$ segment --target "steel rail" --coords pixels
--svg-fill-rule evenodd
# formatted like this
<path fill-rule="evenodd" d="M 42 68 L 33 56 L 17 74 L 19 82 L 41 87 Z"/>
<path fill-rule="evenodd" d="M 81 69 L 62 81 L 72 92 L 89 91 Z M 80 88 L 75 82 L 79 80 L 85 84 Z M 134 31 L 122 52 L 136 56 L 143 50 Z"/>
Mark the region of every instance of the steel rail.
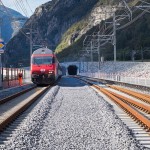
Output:
<path fill-rule="evenodd" d="M 131 99 L 121 95 L 111 91 L 107 90 L 108 92 L 120 99 L 127 103 L 128 103 L 141 110 L 149 114 L 150 114 L 150 106 L 148 106 L 144 104 L 143 104 Z"/>
<path fill-rule="evenodd" d="M 124 102 L 122 101 L 118 98 L 112 94 L 107 91 L 107 90 L 96 85 L 97 86 L 93 85 L 95 87 L 100 90 L 100 91 L 106 95 L 112 100 L 116 103 L 126 112 L 134 118 L 137 122 L 137 123 L 143 127 L 144 127 L 145 130 L 150 131 L 150 120 L 145 117 L 142 115 L 137 111 L 130 106 Z"/>
<path fill-rule="evenodd" d="M 130 95 L 143 101 L 149 104 L 150 104 L 150 96 L 146 94 L 140 93 L 127 89 L 112 85 L 106 85 L 111 88 L 116 89 L 122 92 Z"/>
<path fill-rule="evenodd" d="M 20 92 L 14 94 L 5 98 L 1 99 L 0 100 L 0 105 L 5 103 L 23 94 L 26 93 L 31 90 L 37 87 L 35 86 L 32 87 L 27 89 L 26 89 Z"/>
<path fill-rule="evenodd" d="M 119 106 L 132 118 L 142 127 L 148 132 L 150 131 L 150 120 L 146 117 L 144 116 L 135 109 L 125 102 L 119 99 L 122 99 L 123 97 L 122 98 L 118 98 L 115 92 L 115 97 L 110 91 L 103 88 L 90 82 L 79 77 L 76 77 L 79 79 L 87 83 L 93 87 L 97 89 L 101 92 L 107 96 Z M 145 106 L 143 109 L 146 108 Z"/>
<path fill-rule="evenodd" d="M 11 109 L 5 113 L 5 117 L 1 120 L 0 121 L 0 131 L 3 131 L 7 126 L 9 124 L 18 116 L 24 111 L 34 102 L 48 90 L 51 86 L 50 86 L 46 87 L 47 88 L 41 90 L 36 93 L 38 94 L 34 93 L 36 95 L 31 96 L 31 98 L 27 99 L 24 101 L 23 101 L 17 105 L 16 104 L 15 109 Z"/>

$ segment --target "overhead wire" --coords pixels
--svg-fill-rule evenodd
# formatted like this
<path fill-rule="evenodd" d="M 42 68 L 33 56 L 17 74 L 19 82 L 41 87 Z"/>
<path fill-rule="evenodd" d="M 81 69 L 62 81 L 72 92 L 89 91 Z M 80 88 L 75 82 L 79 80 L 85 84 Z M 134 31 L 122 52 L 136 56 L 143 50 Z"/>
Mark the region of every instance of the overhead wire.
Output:
<path fill-rule="evenodd" d="M 130 25 L 136 21 L 146 13 L 148 12 L 144 11 L 136 17 L 131 21 L 121 27 L 120 27 L 116 30 L 119 30 L 125 28 Z M 149 9 L 148 8 L 148 10 L 149 10 Z"/>
<path fill-rule="evenodd" d="M 29 16 L 25 7 L 24 8 L 24 4 L 22 0 L 18 1 L 20 0 L 15 0 L 17 5 L 19 6 L 17 7 L 21 7 L 20 8 L 26 17 L 28 17 Z M 20 2 L 21 2 L 21 3 L 20 4 Z"/>
<path fill-rule="evenodd" d="M 146 10 L 149 10 L 150 8 L 147 9 L 140 14 L 129 22 L 127 23 L 126 24 L 116 29 L 119 30 L 122 29 L 128 26 L 140 18 L 139 18 L 146 13 Z M 105 30 L 103 30 L 103 32 L 101 34 L 106 34 L 106 35 L 110 35 L 107 32 L 109 32 L 109 30 L 108 29 L 111 29 L 114 26 L 111 24 Z M 137 9 L 135 9 L 133 10 L 133 14 Z M 122 22 L 124 19 L 121 19 L 121 21 L 119 23 Z M 122 15 L 125 15 L 125 13 L 122 14 Z M 102 28 L 100 31 L 102 31 L 103 27 Z M 98 32 L 98 34 L 101 32 Z M 126 19 L 126 18 L 125 18 Z M 111 32 L 110 32 L 111 33 Z"/>
<path fill-rule="evenodd" d="M 29 18 L 28 10 L 27 12 L 26 6 L 24 2 L 26 2 L 24 0 L 20 0 L 20 4 L 21 3 L 23 8 L 28 16 Z"/>
<path fill-rule="evenodd" d="M 15 6 L 18 11 L 22 11 L 20 7 L 17 5 L 15 0 L 13 0 L 13 2 Z"/>
<path fill-rule="evenodd" d="M 136 21 L 147 12 L 149 12 L 150 8 L 145 9 L 142 13 L 141 13 L 129 22 L 122 26 L 116 29 L 117 30 L 119 30 L 125 28 L 130 25 Z M 108 41 L 104 42 L 101 46 L 105 46 L 103 45 L 107 44 Z M 136 13 L 134 12 L 138 9 L 134 9 L 133 11 L 132 9 L 132 13 Z M 150 3 L 149 2 L 149 4 L 150 4 Z M 125 17 L 125 19 L 126 19 L 126 18 Z M 122 23 L 122 20 L 121 21 Z M 113 32 L 112 33 L 113 35 Z"/>
<path fill-rule="evenodd" d="M 28 16 L 27 9 L 26 10 L 25 5 L 22 0 L 18 1 L 20 0 L 14 0 L 13 3 L 14 3 L 16 8 L 19 10 L 23 11 L 26 17 Z M 2 2 L 2 0 L 0 0 L 0 1 L 6 10 L 9 17 L 11 21 L 13 20 L 13 16 L 12 15 L 9 11 L 7 7 L 5 7 L 5 6 Z M 27 38 L 30 40 L 30 37 L 27 36 L 25 32 L 24 34 L 24 32 L 21 28 L 19 31 Z M 33 12 L 27 0 L 25 1 L 23 1 L 27 3 L 27 5 L 32 13 L 33 13 Z M 15 21 L 14 23 L 18 29 L 19 29 L 19 28 L 16 23 Z M 23 28 L 26 29 L 28 28 Z M 30 29 L 29 27 L 28 29 Z"/>
<path fill-rule="evenodd" d="M 11 22 L 13 20 L 13 16 L 12 15 L 9 11 L 7 7 L 6 7 L 2 1 L 3 0 L 0 0 L 0 3 L 4 6 L 4 10 L 5 9 L 10 20 Z M 18 30 L 27 38 L 30 39 L 22 30 L 23 29 Z M 17 26 L 16 27 L 19 29 Z M 15 23 L 16 23 L 16 22 L 15 21 Z"/>
<path fill-rule="evenodd" d="M 27 9 L 25 7 L 24 1 L 25 3 L 26 1 L 27 6 L 28 6 L 30 11 L 31 11 L 32 14 L 33 12 L 27 0 L 23 1 L 24 0 L 15 0 L 22 10 L 22 12 L 23 10 L 27 17 L 27 14 L 28 16 Z M 20 2 L 20 3 L 19 4 L 19 2 Z M 31 26 L 31 28 L 32 28 L 32 27 Z"/>
<path fill-rule="evenodd" d="M 145 8 L 142 13 L 141 13 L 129 22 L 122 26 L 116 29 L 119 30 L 125 28 L 130 25 L 136 21 L 141 17 L 148 12 L 149 12 L 150 8 L 149 6 L 146 10 Z M 135 9 L 138 10 L 138 8 Z M 142 0 L 142 2 L 143 2 L 143 1 Z M 150 3 L 149 4 L 150 6 Z"/>
<path fill-rule="evenodd" d="M 27 17 L 29 17 L 29 15 L 24 3 L 23 2 L 22 0 L 19 1 L 23 3 L 20 4 L 19 2 L 18 4 L 18 0 L 16 1 L 17 0 L 13 0 L 13 2 L 18 11 L 22 11 L 25 15 Z M 33 14 L 33 11 L 30 6 L 27 0 L 25 1 L 26 3 L 27 8 L 28 7 L 32 14 Z M 23 4 L 23 6 L 21 5 L 22 4 Z"/>
<path fill-rule="evenodd" d="M 32 14 L 34 13 L 30 6 L 28 2 L 28 0 L 26 0 L 26 2 Z"/>
<path fill-rule="evenodd" d="M 109 27 L 108 25 L 107 28 L 103 27 L 107 24 L 104 23 L 99 30 L 96 35 L 97 35 L 97 36 L 101 34 L 102 36 L 102 34 L 109 35 L 113 35 L 113 33 L 114 33 L 112 29 L 113 27 L 113 21 L 111 25 L 110 23 Z M 137 20 L 147 12 L 149 12 L 150 8 L 150 7 L 144 10 L 144 11 L 134 18 L 129 21 L 129 22 L 125 24 L 120 27 L 119 27 L 115 30 L 119 30 L 124 28 L 130 25 Z M 100 44 L 102 46 L 106 45 L 109 41 L 109 39 Z M 132 9 L 132 14 L 133 14 L 139 9 L 135 7 L 136 8 Z M 126 17 L 122 18 L 124 19 L 120 18 L 119 19 L 119 23 L 120 23 L 124 20 L 128 18 Z M 86 47 L 84 48 L 91 46 L 89 45 L 91 44 L 89 40 L 86 46 L 85 44 Z M 150 4 L 150 3 L 146 2 L 142 0 L 139 0 L 139 2 L 143 2 L 143 3 L 145 2 L 146 4 Z M 128 13 L 126 12 L 125 12 L 120 15 L 124 16 L 122 15 L 126 16 L 124 15 Z M 93 36 L 93 40 L 94 39 L 95 33 L 94 31 L 94 34 L 88 36 Z"/>

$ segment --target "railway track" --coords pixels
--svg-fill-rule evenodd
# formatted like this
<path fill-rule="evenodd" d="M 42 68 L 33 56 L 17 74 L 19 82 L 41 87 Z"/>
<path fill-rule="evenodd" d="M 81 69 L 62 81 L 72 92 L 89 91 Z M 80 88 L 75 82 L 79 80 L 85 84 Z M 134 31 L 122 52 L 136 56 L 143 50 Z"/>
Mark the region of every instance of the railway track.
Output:
<path fill-rule="evenodd" d="M 111 85 L 106 85 L 98 84 L 94 81 L 88 79 L 84 77 L 76 77 L 83 81 L 87 83 L 92 87 L 98 92 L 102 92 L 101 93 L 110 104 L 114 106 L 114 108 L 115 112 L 124 123 L 128 126 L 132 133 L 139 142 L 144 146 L 150 148 L 150 95 L 137 92 L 117 86 Z"/>
<path fill-rule="evenodd" d="M 13 95 L 1 100 L 0 103 L 0 132 L 4 131 L 4 130 L 12 121 L 16 119 L 17 115 L 18 116 L 24 111 L 35 101 L 47 91 L 50 87 L 51 86 L 46 86 L 48 87 L 33 87 L 29 89 L 23 91 L 19 93 Z"/>
<path fill-rule="evenodd" d="M 15 98 L 25 93 L 26 93 L 31 90 L 35 88 L 36 88 L 36 84 L 35 86 L 28 88 L 24 90 L 11 95 L 4 98 L 0 99 L 0 105 L 5 103 L 13 99 L 14 98 Z"/>

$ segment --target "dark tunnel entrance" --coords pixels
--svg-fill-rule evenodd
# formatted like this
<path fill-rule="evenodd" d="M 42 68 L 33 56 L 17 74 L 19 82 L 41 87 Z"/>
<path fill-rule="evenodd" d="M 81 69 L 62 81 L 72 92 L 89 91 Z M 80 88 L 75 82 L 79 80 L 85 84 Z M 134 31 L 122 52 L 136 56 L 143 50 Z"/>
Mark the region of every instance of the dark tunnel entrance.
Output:
<path fill-rule="evenodd" d="M 72 65 L 68 66 L 68 74 L 71 75 L 77 75 L 77 71 L 78 67 L 75 65 Z"/>

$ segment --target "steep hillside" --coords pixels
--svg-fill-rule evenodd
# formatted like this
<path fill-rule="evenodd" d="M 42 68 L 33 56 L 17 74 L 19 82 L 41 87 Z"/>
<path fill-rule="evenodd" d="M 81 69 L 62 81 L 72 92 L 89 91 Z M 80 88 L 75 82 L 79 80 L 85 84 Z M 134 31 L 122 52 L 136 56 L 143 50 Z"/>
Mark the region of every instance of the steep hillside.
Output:
<path fill-rule="evenodd" d="M 134 55 L 134 59 L 137 60 L 143 61 L 143 58 L 145 61 L 149 61 L 150 59 L 150 14 L 148 13 L 147 13 L 144 15 L 131 25 L 127 27 L 122 30 L 119 30 L 117 33 L 117 40 L 118 46 L 117 44 L 118 53 L 117 58 L 118 56 L 118 60 L 132 60 L 133 55 Z"/>
<path fill-rule="evenodd" d="M 7 42 L 8 42 L 13 35 L 15 35 L 18 30 L 18 28 L 21 28 L 25 22 L 26 17 L 25 17 L 18 12 L 14 10 L 7 8 L 7 10 L 4 6 L 0 5 L 0 17 L 2 20 L 2 37 L 6 43 Z M 22 20 L 18 20 L 17 18 L 22 18 Z M 14 20 L 11 19 L 14 18 Z M 10 16 L 11 13 L 11 18 Z"/>
<path fill-rule="evenodd" d="M 150 17 L 149 13 L 146 13 L 136 21 L 127 27 L 120 30 L 117 30 L 117 60 L 136 60 L 141 61 L 146 60 L 144 61 L 150 60 L 150 42 L 149 44 L 150 39 L 149 34 L 150 36 Z M 80 55 L 80 51 L 83 50 L 83 41 L 86 35 L 90 35 L 94 32 L 98 32 L 99 30 L 99 23 L 101 22 L 102 18 L 101 16 L 100 22 L 99 22 L 88 28 L 84 26 L 81 26 L 85 20 L 85 18 L 76 24 L 75 24 L 65 33 L 63 38 L 62 40 L 56 49 L 56 52 L 58 56 L 61 61 L 68 61 L 79 60 Z M 105 60 L 113 60 L 114 55 L 113 46 L 112 44 L 108 44 L 105 46 L 106 47 L 101 49 L 101 56 L 103 56 Z M 70 38 L 68 37 L 74 35 L 74 33 L 81 33 L 79 38 L 78 36 L 71 45 L 70 42 L 68 42 Z M 97 7 L 93 7 L 92 12 L 88 16 L 88 18 L 86 22 L 88 24 L 97 20 L 98 19 L 91 20 L 90 15 L 94 15 L 94 13 L 92 13 L 96 8 Z M 104 5 L 100 5 L 105 3 L 107 6 L 109 2 L 104 0 L 103 2 L 101 1 L 96 5 L 100 8 Z M 137 0 L 130 0 L 128 1 L 130 6 L 134 6 L 137 2 Z M 134 17 L 141 13 L 141 11 L 137 10 L 133 17 Z M 83 27 L 78 32 L 78 30 L 80 26 Z M 94 58 L 97 62 L 97 54 Z M 86 29 L 89 29 L 85 31 L 87 32 L 81 32 Z M 125 23 L 123 20 L 121 26 Z M 110 4 L 114 4 L 113 0 Z M 90 60 L 90 56 L 88 59 Z M 114 2 L 118 3 L 117 1 Z M 72 33 L 69 32 L 72 31 Z"/>
<path fill-rule="evenodd" d="M 61 41 L 64 36 L 64 35 L 69 29 L 72 25 L 78 22 L 84 18 L 90 11 L 99 0 L 69 0 L 53 0 L 37 8 L 35 12 L 31 17 L 26 23 L 23 28 L 30 28 L 32 23 L 32 28 L 37 32 L 38 30 L 38 34 L 33 34 L 33 37 L 34 45 L 46 43 L 46 45 L 50 48 L 54 50 Z M 29 45 L 29 39 L 24 36 L 20 31 L 8 44 L 7 47 L 7 64 L 9 64 L 13 63 L 16 67 L 19 63 L 17 62 L 22 63 L 26 66 L 27 65 L 29 65 L 30 56 Z M 26 29 L 21 30 L 25 33 L 30 31 Z"/>
<path fill-rule="evenodd" d="M 27 34 L 32 26 L 33 35 L 33 50 L 37 49 L 34 45 L 45 45 L 55 51 L 60 61 L 67 60 L 65 59 L 71 60 L 75 60 L 79 59 L 79 53 L 82 48 L 84 37 L 91 34 L 95 31 L 97 32 L 99 29 L 99 25 L 104 18 L 104 14 L 97 14 L 97 11 L 109 11 L 110 8 L 104 6 L 109 5 L 114 5 L 119 3 L 119 0 L 110 0 L 112 1 L 105 0 L 75 0 L 53 0 L 37 8 L 35 12 L 23 27 L 22 31 L 18 33 L 15 37 L 11 39 L 7 46 L 7 54 L 6 61 L 7 65 L 14 64 L 12 65 L 17 66 L 21 63 L 25 66 L 29 66 L 30 58 L 30 43 L 29 34 L 27 38 L 26 32 Z M 134 49 L 141 47 L 140 41 L 141 42 L 140 38 L 144 41 L 144 45 L 147 46 L 149 45 L 148 39 L 148 35 L 145 35 L 149 33 L 149 18 L 145 15 L 147 21 L 144 23 L 142 23 L 143 20 L 136 22 L 130 26 L 126 29 L 117 31 L 117 55 L 118 53 L 117 59 L 122 59 L 122 55 L 128 51 L 128 53 L 135 44 Z M 112 45 L 108 45 L 105 50 L 101 51 L 101 54 L 104 55 L 107 60 L 113 59 L 113 49 Z M 132 5 L 138 1 L 136 0 L 128 0 L 128 2 L 132 2 Z M 141 28 L 145 24 L 146 28 L 148 32 L 146 32 Z M 108 14 L 106 18 L 111 17 Z M 134 41 L 139 41 L 138 44 Z M 146 38 L 142 38 L 145 36 Z M 139 35 L 140 30 L 140 37 Z"/>

